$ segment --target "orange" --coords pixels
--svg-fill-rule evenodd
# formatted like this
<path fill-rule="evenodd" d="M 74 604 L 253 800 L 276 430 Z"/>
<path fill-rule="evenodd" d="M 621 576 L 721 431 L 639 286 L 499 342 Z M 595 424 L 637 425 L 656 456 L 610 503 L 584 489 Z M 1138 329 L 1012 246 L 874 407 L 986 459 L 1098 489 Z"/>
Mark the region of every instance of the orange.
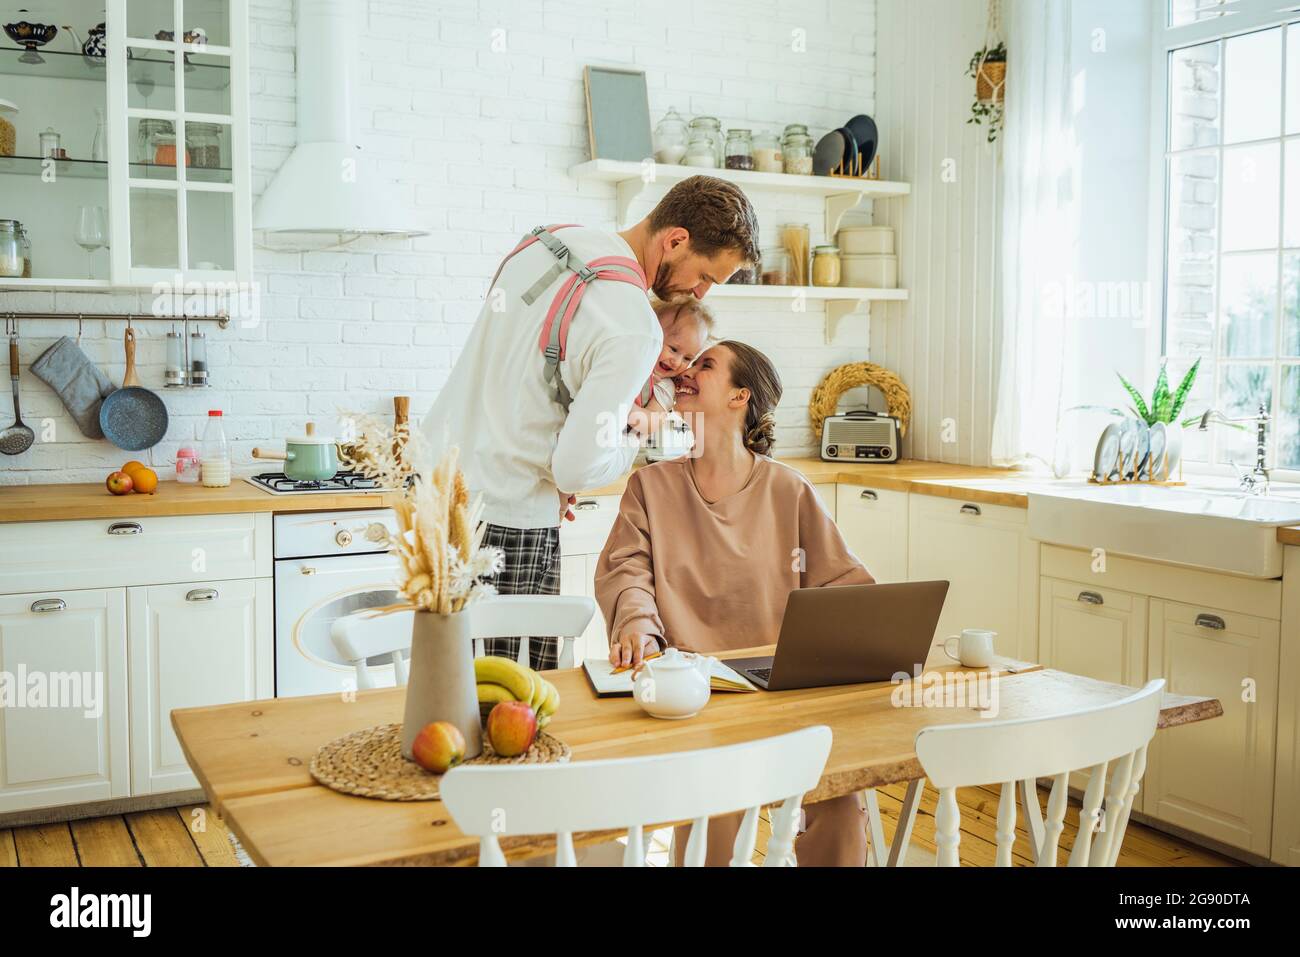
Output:
<path fill-rule="evenodd" d="M 156 472 L 140 464 L 140 467 L 133 472 L 128 472 L 134 483 L 134 490 L 139 493 L 153 494 L 158 486 L 159 480 Z"/>
<path fill-rule="evenodd" d="M 131 474 L 138 470 L 147 468 L 143 463 L 136 460 L 132 460 L 125 464 L 120 471 Z"/>

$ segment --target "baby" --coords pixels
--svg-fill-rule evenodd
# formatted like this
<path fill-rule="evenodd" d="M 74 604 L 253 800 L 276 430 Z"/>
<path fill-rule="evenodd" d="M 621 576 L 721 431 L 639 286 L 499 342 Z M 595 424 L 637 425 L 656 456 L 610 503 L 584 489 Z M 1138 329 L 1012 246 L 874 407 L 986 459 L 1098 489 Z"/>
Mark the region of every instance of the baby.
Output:
<path fill-rule="evenodd" d="M 687 369 L 704 349 L 714 323 L 714 317 L 707 307 L 697 299 L 691 297 L 678 302 L 658 302 L 653 308 L 663 331 L 663 348 L 650 377 L 635 404 L 653 415 L 671 411 L 675 402 L 675 386 L 673 379 Z"/>

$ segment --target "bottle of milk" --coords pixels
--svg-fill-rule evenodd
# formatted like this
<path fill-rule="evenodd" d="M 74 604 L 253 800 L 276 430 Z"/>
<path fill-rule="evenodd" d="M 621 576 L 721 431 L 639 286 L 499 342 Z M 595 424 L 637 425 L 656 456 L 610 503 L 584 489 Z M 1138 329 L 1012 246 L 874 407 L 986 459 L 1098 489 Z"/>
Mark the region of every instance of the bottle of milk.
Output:
<path fill-rule="evenodd" d="M 229 445 L 224 433 L 221 410 L 209 410 L 209 420 L 202 441 L 200 466 L 201 484 L 206 487 L 225 487 L 231 484 L 231 463 Z"/>

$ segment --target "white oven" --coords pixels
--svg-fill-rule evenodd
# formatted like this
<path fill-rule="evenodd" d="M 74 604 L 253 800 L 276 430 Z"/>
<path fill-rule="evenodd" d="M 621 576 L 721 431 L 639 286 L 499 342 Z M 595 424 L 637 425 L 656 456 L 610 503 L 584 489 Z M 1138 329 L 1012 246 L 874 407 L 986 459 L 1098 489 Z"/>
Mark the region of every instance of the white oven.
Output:
<path fill-rule="evenodd" d="M 275 643 L 276 697 L 343 692 L 356 686 L 353 668 L 339 660 L 329 636 L 332 622 L 360 608 L 386 605 L 400 600 L 395 589 L 397 558 L 387 553 L 389 539 L 396 534 L 396 520 L 390 509 L 281 514 L 274 516 Z M 392 665 L 377 665 L 372 671 L 379 685 L 394 685 Z M 393 615 L 392 619 L 407 619 L 406 615 Z"/>

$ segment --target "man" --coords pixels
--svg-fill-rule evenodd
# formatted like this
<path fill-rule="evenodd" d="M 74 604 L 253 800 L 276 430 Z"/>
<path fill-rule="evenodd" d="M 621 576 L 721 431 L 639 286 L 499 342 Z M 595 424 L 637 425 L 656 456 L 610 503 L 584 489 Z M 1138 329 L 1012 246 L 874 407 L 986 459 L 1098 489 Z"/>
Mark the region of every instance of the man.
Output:
<path fill-rule="evenodd" d="M 557 293 L 574 273 L 563 270 L 541 291 L 535 286 L 557 263 L 552 239 L 520 248 L 503 265 L 452 374 L 422 424 L 436 455 L 456 444 L 470 489 L 484 497 L 485 543 L 503 550 L 505 567 L 493 581 L 501 594 L 559 594 L 559 526 L 577 492 L 612 483 L 630 470 L 638 445 L 622 435 L 634 399 L 648 380 L 662 346 L 662 331 L 639 282 L 600 280 L 590 282 L 568 327 L 564 357 L 549 371 L 539 341 Z M 674 185 L 646 219 L 619 234 L 573 226 L 552 234 L 572 255 L 572 265 L 615 257 L 640 269 L 656 297 L 666 300 L 691 295 L 701 299 L 714 284 L 725 283 L 738 268 L 758 263 L 758 223 L 751 205 L 738 187 L 714 177 L 694 176 Z M 533 638 L 529 642 L 531 667 L 541 670 L 557 667 L 559 640 Z M 486 642 L 489 654 L 517 657 L 519 638 L 502 638 Z M 643 440 L 653 425 L 648 416 L 633 415 L 628 431 Z M 561 400 L 550 372 L 559 373 Z"/>

